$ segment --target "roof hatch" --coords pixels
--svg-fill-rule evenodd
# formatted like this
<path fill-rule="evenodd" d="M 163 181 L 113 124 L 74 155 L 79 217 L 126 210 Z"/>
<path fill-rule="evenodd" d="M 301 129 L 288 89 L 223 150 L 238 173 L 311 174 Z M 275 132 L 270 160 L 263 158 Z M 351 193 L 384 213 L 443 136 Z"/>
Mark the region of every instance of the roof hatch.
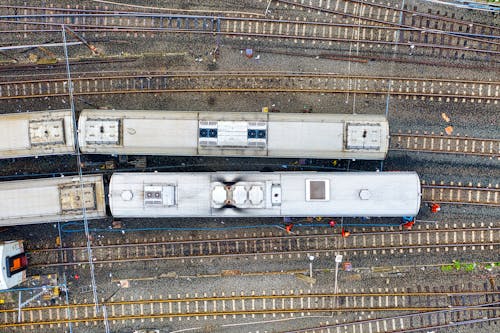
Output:
<path fill-rule="evenodd" d="M 328 201 L 330 198 L 330 187 L 329 180 L 325 179 L 306 179 L 306 201 Z"/>

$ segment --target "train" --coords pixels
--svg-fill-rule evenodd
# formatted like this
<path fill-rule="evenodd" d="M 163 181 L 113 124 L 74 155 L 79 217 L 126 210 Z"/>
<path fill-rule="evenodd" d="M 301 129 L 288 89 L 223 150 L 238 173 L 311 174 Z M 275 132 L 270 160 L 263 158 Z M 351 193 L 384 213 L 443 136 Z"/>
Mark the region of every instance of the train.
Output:
<path fill-rule="evenodd" d="M 114 217 L 124 217 L 150 218 L 159 217 L 251 217 L 256 216 L 265 217 L 345 216 L 349 217 L 372 216 L 414 216 L 419 212 L 421 195 L 419 176 L 414 172 L 361 172 L 351 173 L 303 172 L 217 172 L 213 173 L 114 173 L 109 184 L 109 206 Z"/>
<path fill-rule="evenodd" d="M 340 159 L 384 160 L 388 151 L 389 143 L 389 127 L 387 119 L 382 115 L 324 114 L 245 112 L 154 111 L 148 110 L 89 110 L 80 111 L 78 123 L 78 141 L 81 153 L 88 154 L 131 155 L 211 156 Z M 10 158 L 75 153 L 74 135 L 74 127 L 70 110 L 57 110 L 0 115 L 0 158 Z"/>
<path fill-rule="evenodd" d="M 106 208 L 103 175 L 83 175 L 82 179 L 77 176 L 8 181 L 0 182 L 0 226 L 6 226 L 30 224 L 63 221 L 79 220 L 83 219 L 83 206 L 88 218 L 106 218 Z"/>
<path fill-rule="evenodd" d="M 50 178 L 0 182 L 0 226 L 78 220 L 83 219 L 83 206 L 88 219 L 106 218 L 107 203 L 113 217 L 122 218 L 197 217 L 305 217 L 311 216 L 386 217 L 417 216 L 421 203 L 421 189 L 419 177 L 415 172 L 332 172 L 290 171 L 286 172 L 221 172 L 181 173 L 163 172 L 133 173 L 117 172 L 112 174 L 106 192 L 103 175 L 85 175 L 81 178 L 73 177 Z"/>
<path fill-rule="evenodd" d="M 5 241 L 0 243 L 0 258 L 1 262 L 0 283 L 0 290 L 9 289 L 25 281 L 26 279 L 27 259 L 22 241 Z"/>
<path fill-rule="evenodd" d="M 55 110 L 53 111 L 48 111 L 8 114 L 4 114 L 0 115 L 0 158 L 11 158 L 66 154 L 75 153 L 74 131 L 71 110 Z"/>

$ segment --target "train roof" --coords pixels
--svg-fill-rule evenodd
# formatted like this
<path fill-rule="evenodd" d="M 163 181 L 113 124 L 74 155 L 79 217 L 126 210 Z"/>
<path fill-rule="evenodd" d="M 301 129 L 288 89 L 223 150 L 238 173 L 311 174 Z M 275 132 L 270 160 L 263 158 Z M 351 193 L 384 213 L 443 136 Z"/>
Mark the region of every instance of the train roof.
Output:
<path fill-rule="evenodd" d="M 12 158 L 34 156 L 53 155 L 70 153 L 75 151 L 74 142 L 74 128 L 71 114 L 71 110 L 55 110 L 51 111 L 46 111 L 4 114 L 0 115 L 0 158 Z"/>
<path fill-rule="evenodd" d="M 388 123 L 384 115 L 320 114 L 288 113 L 236 112 L 155 111 L 135 110 L 83 110 L 79 119 L 79 143 L 82 151 L 86 153 L 173 155 L 194 156 L 198 155 L 282 157 L 384 159 L 387 152 L 389 140 Z"/>
<path fill-rule="evenodd" d="M 83 175 L 83 196 L 81 192 L 80 179 L 77 175 L 73 177 L 49 178 L 0 182 L 0 226 L 4 226 L 72 220 L 77 219 L 83 219 L 82 206 L 85 202 L 87 218 L 94 218 L 105 217 L 104 185 L 102 175 Z"/>
<path fill-rule="evenodd" d="M 109 188 L 109 201 L 112 213 L 115 217 L 220 216 L 392 216 L 417 215 L 420 205 L 420 184 L 418 175 L 413 172 L 360 172 L 352 173 L 300 172 L 275 172 L 271 173 L 249 172 L 219 172 L 215 173 L 116 173 L 112 176 Z M 232 186 L 227 187 L 228 181 Z"/>

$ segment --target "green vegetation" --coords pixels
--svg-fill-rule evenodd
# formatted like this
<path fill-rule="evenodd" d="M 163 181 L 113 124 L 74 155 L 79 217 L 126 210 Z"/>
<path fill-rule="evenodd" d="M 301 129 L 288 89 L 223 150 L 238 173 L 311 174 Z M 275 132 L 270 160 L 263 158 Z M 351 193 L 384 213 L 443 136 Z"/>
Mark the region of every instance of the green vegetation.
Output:
<path fill-rule="evenodd" d="M 458 271 L 460 270 L 464 270 L 467 272 L 472 272 L 477 269 L 485 269 L 489 271 L 490 271 L 495 267 L 500 267 L 500 262 L 495 262 L 484 264 L 479 264 L 474 262 L 472 263 L 465 263 L 461 262 L 458 260 L 453 260 L 452 264 L 442 265 L 441 267 L 441 271 L 444 272 L 450 272 L 454 270 Z"/>

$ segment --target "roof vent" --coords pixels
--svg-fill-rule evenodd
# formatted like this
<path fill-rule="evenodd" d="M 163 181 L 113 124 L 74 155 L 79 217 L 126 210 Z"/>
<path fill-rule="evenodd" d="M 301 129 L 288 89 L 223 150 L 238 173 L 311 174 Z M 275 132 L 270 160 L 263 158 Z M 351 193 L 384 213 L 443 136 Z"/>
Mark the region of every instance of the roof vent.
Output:
<path fill-rule="evenodd" d="M 282 201 L 281 194 L 282 194 L 281 189 L 281 185 L 279 184 L 272 184 L 271 189 L 271 202 L 273 206 L 277 206 L 281 205 Z"/>
<path fill-rule="evenodd" d="M 366 200 L 370 199 L 371 195 L 370 191 L 366 189 L 362 189 L 361 191 L 360 189 L 359 196 L 361 200 Z"/>
<path fill-rule="evenodd" d="M 328 201 L 330 198 L 330 191 L 329 180 L 325 179 L 306 179 L 306 201 Z"/>
<path fill-rule="evenodd" d="M 222 205 L 226 202 L 227 198 L 227 192 L 224 185 L 217 185 L 213 188 L 212 193 L 212 199 L 215 204 Z"/>
<path fill-rule="evenodd" d="M 176 185 L 165 184 L 163 185 L 144 185 L 144 204 L 147 206 L 156 206 L 160 207 L 165 206 L 172 206 L 176 205 L 176 189 L 175 191 Z"/>
<path fill-rule="evenodd" d="M 251 203 L 256 206 L 261 204 L 264 198 L 264 194 L 261 186 L 252 186 L 249 192 L 249 198 Z"/>
<path fill-rule="evenodd" d="M 128 201 L 132 200 L 133 196 L 133 195 L 132 191 L 128 190 L 124 190 L 123 192 L 122 190 L 121 196 L 122 200 L 127 201 Z"/>
<path fill-rule="evenodd" d="M 244 204 L 247 199 L 247 192 L 244 186 L 234 186 L 233 189 L 232 197 L 236 205 L 240 205 Z"/>

